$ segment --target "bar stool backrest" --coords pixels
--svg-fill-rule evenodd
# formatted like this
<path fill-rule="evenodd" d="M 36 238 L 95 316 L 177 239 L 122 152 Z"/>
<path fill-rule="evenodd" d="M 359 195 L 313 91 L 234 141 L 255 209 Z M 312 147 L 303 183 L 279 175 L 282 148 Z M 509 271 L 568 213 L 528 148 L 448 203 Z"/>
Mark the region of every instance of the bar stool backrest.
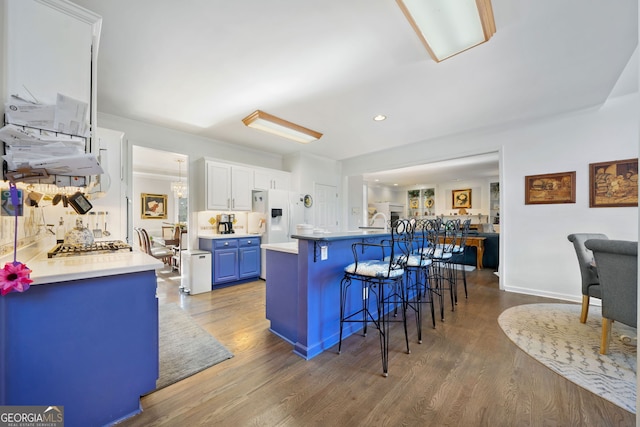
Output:
<path fill-rule="evenodd" d="M 403 268 L 406 264 L 408 258 L 412 251 L 413 241 L 413 234 L 416 221 L 415 219 L 399 219 L 391 223 L 391 241 L 383 241 L 384 243 L 388 243 L 392 252 L 389 256 L 391 256 L 394 265 L 391 268 Z M 385 259 L 387 258 L 387 254 L 385 254 Z"/>
<path fill-rule="evenodd" d="M 442 232 L 440 241 L 439 246 L 442 250 L 442 254 L 449 254 L 453 253 L 453 250 L 456 245 L 456 237 L 458 233 L 460 221 L 458 220 L 448 220 L 444 225 Z"/>
<path fill-rule="evenodd" d="M 464 251 L 470 227 L 471 219 L 466 219 L 462 224 L 459 232 L 459 236 L 456 249 L 461 252 L 462 251 Z"/>

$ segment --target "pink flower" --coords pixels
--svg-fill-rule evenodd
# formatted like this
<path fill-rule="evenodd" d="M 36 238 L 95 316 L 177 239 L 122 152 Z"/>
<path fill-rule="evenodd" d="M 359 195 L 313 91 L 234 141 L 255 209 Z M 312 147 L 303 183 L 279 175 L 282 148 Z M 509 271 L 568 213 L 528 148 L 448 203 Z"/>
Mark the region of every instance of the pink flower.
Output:
<path fill-rule="evenodd" d="M 29 284 L 33 282 L 29 277 L 31 270 L 25 265 L 16 261 L 6 263 L 4 267 L 0 272 L 0 294 L 3 296 L 12 291 L 23 292 L 29 288 Z"/>

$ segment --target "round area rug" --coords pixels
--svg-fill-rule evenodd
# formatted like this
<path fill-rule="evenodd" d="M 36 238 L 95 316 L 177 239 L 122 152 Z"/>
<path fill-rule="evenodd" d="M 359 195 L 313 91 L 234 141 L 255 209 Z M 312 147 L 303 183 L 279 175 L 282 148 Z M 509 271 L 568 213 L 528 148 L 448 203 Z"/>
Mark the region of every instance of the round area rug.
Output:
<path fill-rule="evenodd" d="M 601 312 L 600 307 L 590 305 L 587 323 L 583 324 L 579 321 L 581 309 L 580 305 L 568 304 L 529 304 L 513 307 L 504 311 L 498 318 L 498 323 L 509 338 L 525 352 L 551 369 L 574 383 L 635 414 L 636 410 L 636 380 L 637 350 L 635 343 L 637 333 L 636 329 L 617 322 L 613 324 L 612 333 L 608 355 L 599 354 L 601 335 Z"/>

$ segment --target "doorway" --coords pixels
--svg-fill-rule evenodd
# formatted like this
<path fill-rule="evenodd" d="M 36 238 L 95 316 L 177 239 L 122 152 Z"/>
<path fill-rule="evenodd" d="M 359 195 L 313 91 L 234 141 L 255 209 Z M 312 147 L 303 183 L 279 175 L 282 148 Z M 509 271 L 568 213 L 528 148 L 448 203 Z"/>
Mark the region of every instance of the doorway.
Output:
<path fill-rule="evenodd" d="M 167 232 L 172 233 L 173 228 L 178 224 L 188 230 L 189 207 L 188 200 L 188 172 L 189 159 L 187 155 L 145 147 L 132 145 L 132 218 L 130 222 L 132 226 L 146 229 L 150 236 L 155 239 L 162 240 L 167 237 Z M 167 205 L 162 206 L 162 211 L 156 215 L 149 215 L 145 208 L 145 200 L 159 200 Z"/>
<path fill-rule="evenodd" d="M 320 184 L 316 183 L 314 187 L 315 199 L 314 225 L 319 228 L 332 232 L 338 231 L 340 227 L 339 226 L 337 206 L 337 187 L 335 186 Z"/>

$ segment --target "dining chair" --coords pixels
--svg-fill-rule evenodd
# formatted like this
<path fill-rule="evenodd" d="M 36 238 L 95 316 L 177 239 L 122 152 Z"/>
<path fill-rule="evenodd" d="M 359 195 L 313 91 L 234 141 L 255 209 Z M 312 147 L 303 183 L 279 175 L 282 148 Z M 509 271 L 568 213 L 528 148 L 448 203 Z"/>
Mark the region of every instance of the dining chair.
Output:
<path fill-rule="evenodd" d="M 601 299 L 601 289 L 597 271 L 594 265 L 594 260 L 593 253 L 585 246 L 585 242 L 590 239 L 609 239 L 605 234 L 597 233 L 576 233 L 567 235 L 567 239 L 572 242 L 577 256 L 581 276 L 582 306 L 580 318 L 580 323 L 585 323 L 587 319 L 589 306 L 591 297 Z"/>
<path fill-rule="evenodd" d="M 142 251 L 158 259 L 162 260 L 165 264 L 170 265 L 173 254 L 174 254 L 172 249 L 163 246 L 159 247 L 153 247 L 147 231 L 144 228 L 136 227 L 134 229 L 138 235 L 139 245 Z"/>
<path fill-rule="evenodd" d="M 638 275 L 638 241 L 632 241 L 597 239 L 590 239 L 585 242 L 585 246 L 593 252 L 601 288 L 602 310 L 602 332 L 600 350 L 600 354 L 607 354 L 611 336 L 612 322 L 617 321 L 632 327 L 637 327 L 637 297 Z"/>

